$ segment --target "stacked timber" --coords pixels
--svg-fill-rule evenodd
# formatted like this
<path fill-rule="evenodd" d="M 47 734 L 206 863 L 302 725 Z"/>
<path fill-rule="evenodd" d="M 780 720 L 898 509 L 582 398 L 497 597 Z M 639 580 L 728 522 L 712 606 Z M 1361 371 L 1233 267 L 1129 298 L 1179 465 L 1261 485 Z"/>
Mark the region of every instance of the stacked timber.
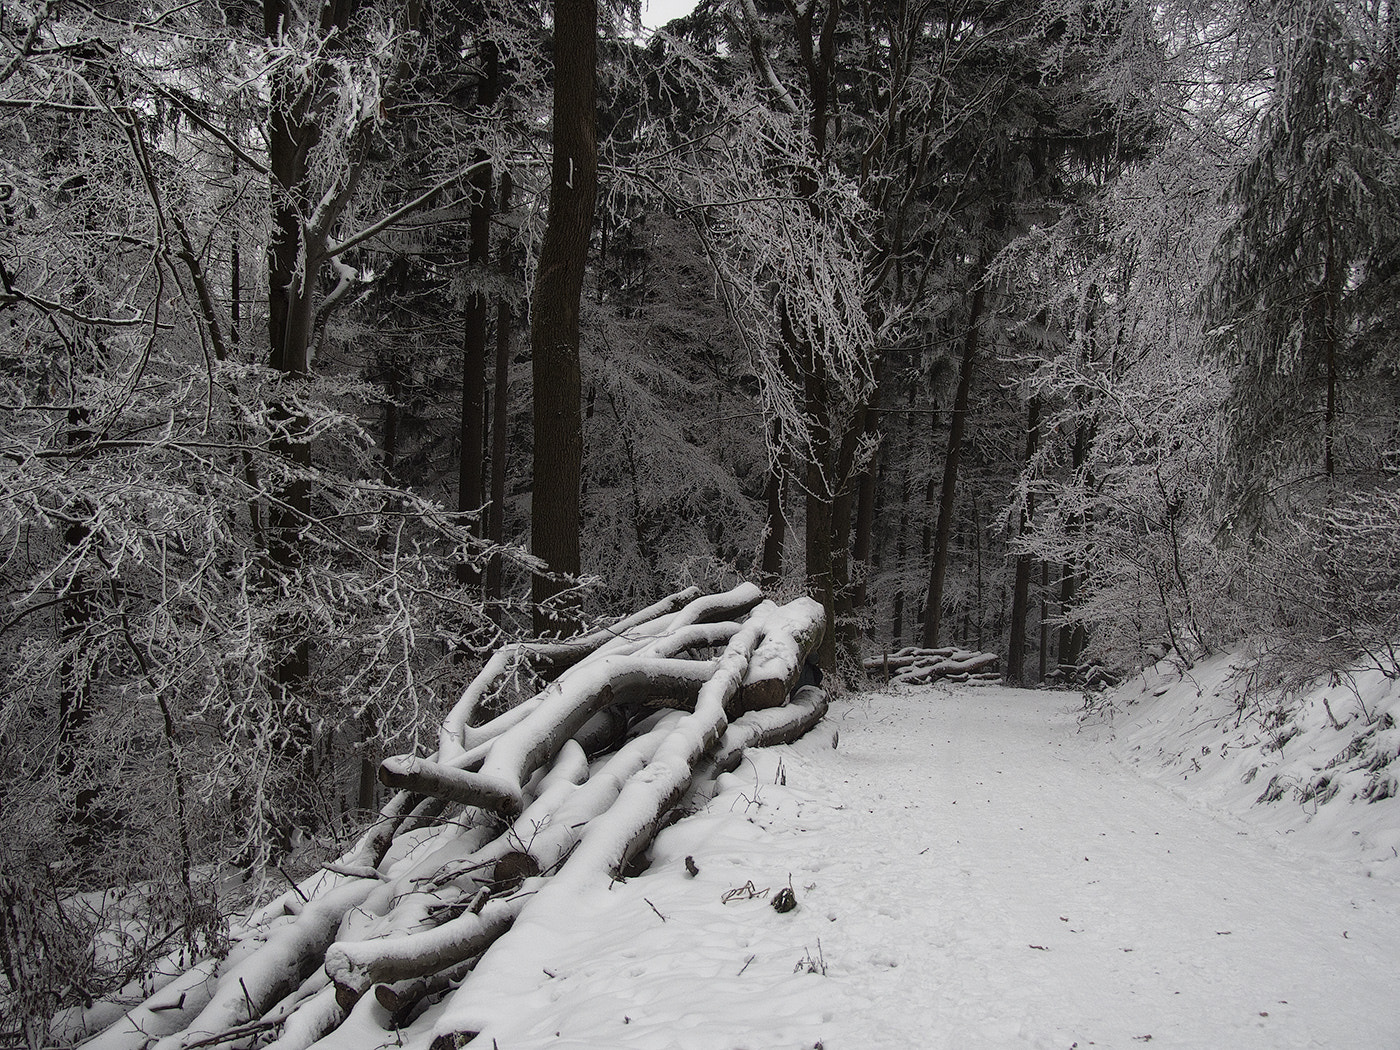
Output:
<path fill-rule="evenodd" d="M 956 647 L 928 648 L 907 647 L 895 652 L 864 660 L 863 664 L 867 675 L 881 678 L 890 684 L 909 685 L 925 685 L 937 680 L 957 682 L 996 682 L 1000 677 L 997 668 L 1000 659 L 997 654 L 967 650 Z"/>

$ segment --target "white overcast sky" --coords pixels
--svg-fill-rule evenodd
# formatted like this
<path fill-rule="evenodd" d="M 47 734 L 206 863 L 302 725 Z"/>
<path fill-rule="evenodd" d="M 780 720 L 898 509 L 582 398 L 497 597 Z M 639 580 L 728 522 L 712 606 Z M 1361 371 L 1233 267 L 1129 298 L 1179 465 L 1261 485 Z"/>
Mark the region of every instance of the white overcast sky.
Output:
<path fill-rule="evenodd" d="M 688 13 L 696 6 L 696 0 L 644 0 L 643 6 L 642 21 L 647 28 L 657 28 L 676 18 Z"/>

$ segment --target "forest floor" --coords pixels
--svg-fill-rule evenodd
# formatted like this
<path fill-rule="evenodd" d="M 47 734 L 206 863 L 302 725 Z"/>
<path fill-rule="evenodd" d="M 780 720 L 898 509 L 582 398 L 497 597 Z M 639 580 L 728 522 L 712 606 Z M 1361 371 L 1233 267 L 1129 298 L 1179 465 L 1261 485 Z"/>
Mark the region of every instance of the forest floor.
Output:
<path fill-rule="evenodd" d="M 1289 801 L 1293 827 L 1282 827 L 1272 805 L 1233 810 L 1146 753 L 1144 734 L 1177 734 L 1169 721 L 1126 710 L 1086 721 L 1078 694 L 987 687 L 939 686 L 851 696 L 834 704 L 827 723 L 795 745 L 752 751 L 708 807 L 658 836 L 649 870 L 580 905 L 576 921 L 544 932 L 517 929 L 497 946 L 538 960 L 480 1042 L 500 1050 L 610 1048 L 893 1050 L 1124 1047 L 1400 1047 L 1400 1005 L 1394 977 L 1400 958 L 1400 860 L 1375 845 L 1378 818 L 1400 827 L 1394 797 L 1375 805 L 1339 800 L 1365 827 L 1338 845 L 1339 817 L 1322 837 L 1307 835 L 1308 812 Z M 790 885 L 799 906 L 781 914 L 769 904 Z"/>

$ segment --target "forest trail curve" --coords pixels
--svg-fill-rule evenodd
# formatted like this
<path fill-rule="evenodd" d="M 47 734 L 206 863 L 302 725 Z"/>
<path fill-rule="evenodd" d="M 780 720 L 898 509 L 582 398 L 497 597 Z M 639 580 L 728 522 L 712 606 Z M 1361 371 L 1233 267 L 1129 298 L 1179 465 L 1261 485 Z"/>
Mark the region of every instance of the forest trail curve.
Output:
<path fill-rule="evenodd" d="M 793 875 L 814 884 L 803 901 L 829 919 L 821 949 L 842 997 L 823 1047 L 911 1048 L 1108 1047 L 1400 1047 L 1400 1005 L 1393 978 L 1400 955 L 1400 885 L 1387 878 L 1367 878 L 1358 866 L 1293 849 L 1291 843 L 1195 805 L 1119 761 L 1097 732 L 1079 733 L 1073 694 L 991 688 L 945 689 L 863 696 L 832 708 L 841 747 L 817 759 L 839 805 L 807 813 L 811 872 Z"/>
<path fill-rule="evenodd" d="M 1374 879 L 1359 860 L 1326 855 L 1247 820 L 1208 808 L 1189 783 L 1176 788 L 1138 772 L 1103 727 L 1081 731 L 1073 693 L 942 685 L 838 698 L 823 725 L 792 745 L 750 749 L 708 805 L 657 835 L 646 872 L 599 890 L 550 924 L 513 930 L 493 951 L 522 951 L 498 1024 L 479 1038 L 500 1050 L 1100 1050 L 1400 1049 L 1400 1002 L 1393 978 L 1400 962 L 1400 882 L 1382 866 Z M 768 905 L 790 883 L 799 905 L 783 914 Z M 368 1050 L 373 1044 L 351 1040 L 335 1050 Z M 406 1050 L 431 1050 L 427 1031 Z"/>

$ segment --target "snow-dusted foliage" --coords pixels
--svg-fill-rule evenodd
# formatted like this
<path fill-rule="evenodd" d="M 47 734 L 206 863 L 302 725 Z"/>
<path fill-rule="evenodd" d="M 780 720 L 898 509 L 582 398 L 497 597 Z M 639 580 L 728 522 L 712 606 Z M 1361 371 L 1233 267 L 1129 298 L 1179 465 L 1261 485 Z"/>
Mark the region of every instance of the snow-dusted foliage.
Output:
<path fill-rule="evenodd" d="M 125 984 L 170 950 L 217 951 L 223 933 L 209 865 L 281 857 L 310 831 L 336 835 L 354 802 L 352 769 L 390 740 L 409 742 L 469 672 L 450 652 L 495 632 L 477 596 L 454 579 L 454 565 L 479 563 L 489 552 L 466 524 L 388 475 L 364 415 L 384 395 L 343 368 L 314 377 L 295 367 L 267 367 L 274 295 L 264 263 L 272 222 L 265 131 L 270 112 L 321 121 L 307 141 L 314 173 L 273 204 L 302 209 L 296 284 L 314 298 L 303 350 L 341 340 L 331 313 L 368 279 L 361 246 L 420 201 L 433 180 L 388 183 L 364 177 L 391 136 L 392 81 L 422 56 L 418 37 L 372 4 L 339 36 L 288 24 L 271 40 L 234 13 L 184 7 L 152 16 L 24 3 L 6 9 L 0 77 L 0 204 L 0 587 L 0 661 L 8 689 L 0 713 L 0 801 L 7 816 L 22 814 L 0 848 L 0 962 L 5 980 L 0 1026 L 41 1044 L 47 1015 Z"/>

